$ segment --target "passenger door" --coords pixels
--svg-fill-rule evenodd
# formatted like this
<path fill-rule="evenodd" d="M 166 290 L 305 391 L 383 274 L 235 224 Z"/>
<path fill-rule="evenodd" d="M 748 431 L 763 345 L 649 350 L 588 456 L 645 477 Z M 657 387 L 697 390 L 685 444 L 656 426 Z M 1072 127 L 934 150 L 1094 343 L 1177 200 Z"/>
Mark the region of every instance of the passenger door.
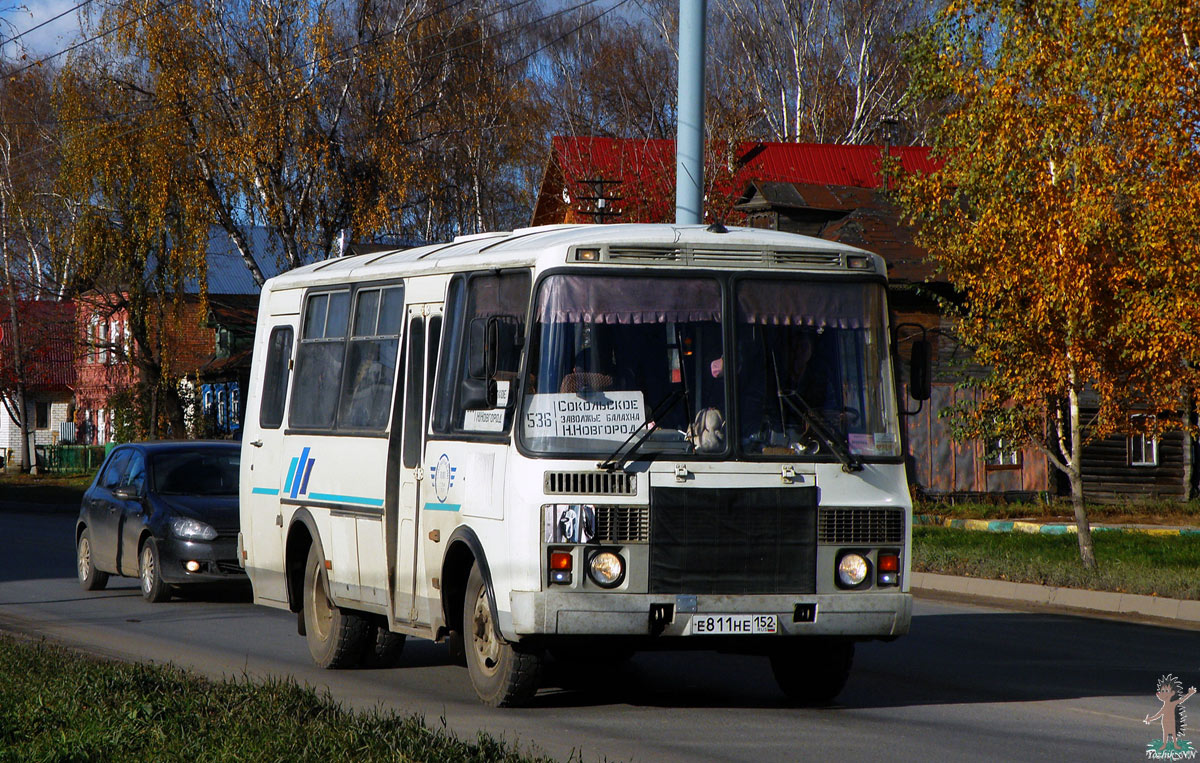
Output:
<path fill-rule="evenodd" d="M 120 485 L 124 497 L 120 499 L 121 508 L 119 522 L 117 557 L 119 572 L 133 576 L 139 575 L 138 543 L 142 530 L 146 523 L 146 460 L 143 452 L 133 451 L 124 470 Z"/>
<path fill-rule="evenodd" d="M 95 486 L 89 490 L 86 496 L 95 565 L 100 569 L 111 572 L 119 572 L 118 561 L 118 539 L 123 515 L 121 502 L 112 492 L 119 487 L 133 450 L 123 447 L 112 454 Z"/>
<path fill-rule="evenodd" d="M 417 595 L 418 584 L 424 577 L 423 561 L 419 554 L 421 529 L 420 522 L 423 486 L 430 478 L 429 468 L 423 463 L 434 377 L 442 327 L 442 304 L 428 303 L 409 305 L 406 316 L 407 326 L 404 379 L 405 383 L 404 406 L 400 445 L 398 520 L 398 540 L 396 550 L 396 583 L 394 591 L 394 610 L 397 620 L 413 623 L 426 623 L 430 622 L 427 604 L 422 604 Z"/>
<path fill-rule="evenodd" d="M 285 410 L 293 362 L 295 329 L 291 325 L 281 324 L 273 327 L 268 335 L 262 376 L 251 380 L 251 394 L 258 394 L 257 417 L 249 416 L 245 422 L 241 483 L 241 531 L 244 547 L 253 551 L 247 562 L 255 597 L 278 602 L 286 602 L 283 548 L 283 521 L 280 498 L 287 472 L 282 468 Z"/>

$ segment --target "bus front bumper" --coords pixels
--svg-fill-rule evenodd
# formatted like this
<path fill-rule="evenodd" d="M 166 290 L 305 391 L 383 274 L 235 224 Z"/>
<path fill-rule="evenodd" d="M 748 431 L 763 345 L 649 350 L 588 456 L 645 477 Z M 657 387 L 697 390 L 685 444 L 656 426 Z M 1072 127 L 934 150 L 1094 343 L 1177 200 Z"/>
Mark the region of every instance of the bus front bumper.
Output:
<path fill-rule="evenodd" d="M 855 592 L 851 593 L 795 595 L 682 595 L 513 591 L 511 598 L 511 637 L 561 635 L 565 636 L 620 635 L 666 638 L 697 635 L 702 625 L 693 621 L 712 616 L 759 616 L 774 617 L 776 633 L 763 637 L 792 636 L 846 636 L 860 638 L 887 638 L 907 634 L 911 622 L 912 598 L 910 593 Z M 745 618 L 733 617 L 725 622 L 745 622 Z"/>

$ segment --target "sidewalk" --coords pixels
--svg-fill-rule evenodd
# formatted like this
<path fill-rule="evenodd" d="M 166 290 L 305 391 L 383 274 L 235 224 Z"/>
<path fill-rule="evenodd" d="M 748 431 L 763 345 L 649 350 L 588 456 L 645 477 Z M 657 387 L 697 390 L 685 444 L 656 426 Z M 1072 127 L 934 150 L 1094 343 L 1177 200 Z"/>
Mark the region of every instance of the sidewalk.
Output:
<path fill-rule="evenodd" d="M 1020 605 L 1062 608 L 1086 614 L 1156 618 L 1178 627 L 1200 627 L 1200 600 L 1183 600 L 1152 596 L 1058 587 L 919 572 L 912 572 L 911 577 L 911 589 L 914 594 L 929 593 L 965 600 L 986 600 Z"/>
<path fill-rule="evenodd" d="M 1023 532 L 1035 534 L 1058 535 L 1077 533 L 1077 526 L 1073 523 L 1046 523 L 1027 520 L 1002 520 L 954 519 L 932 514 L 917 514 L 913 516 L 914 525 L 939 526 L 966 530 L 1000 532 Z M 1119 524 L 1091 523 L 1092 532 L 1132 532 L 1164 536 L 1200 535 L 1200 527 L 1163 526 L 1144 524 Z"/>

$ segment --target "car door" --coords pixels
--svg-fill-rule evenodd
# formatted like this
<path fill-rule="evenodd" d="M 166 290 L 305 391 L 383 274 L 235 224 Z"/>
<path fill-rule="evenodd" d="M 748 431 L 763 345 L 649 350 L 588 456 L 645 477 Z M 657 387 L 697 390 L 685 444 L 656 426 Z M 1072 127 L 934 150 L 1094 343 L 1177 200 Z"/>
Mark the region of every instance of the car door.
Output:
<path fill-rule="evenodd" d="M 95 484 L 87 493 L 85 497 L 89 519 L 94 564 L 101 570 L 117 573 L 118 542 L 120 527 L 123 516 L 121 502 L 112 492 L 119 487 L 132 452 L 131 448 L 119 448 L 112 453 Z"/>
<path fill-rule="evenodd" d="M 118 570 L 123 574 L 134 576 L 139 575 L 138 542 L 147 521 L 148 502 L 146 498 L 146 459 L 143 453 L 135 450 L 131 452 L 119 486 L 120 492 L 118 497 L 121 506 L 117 553 Z"/>

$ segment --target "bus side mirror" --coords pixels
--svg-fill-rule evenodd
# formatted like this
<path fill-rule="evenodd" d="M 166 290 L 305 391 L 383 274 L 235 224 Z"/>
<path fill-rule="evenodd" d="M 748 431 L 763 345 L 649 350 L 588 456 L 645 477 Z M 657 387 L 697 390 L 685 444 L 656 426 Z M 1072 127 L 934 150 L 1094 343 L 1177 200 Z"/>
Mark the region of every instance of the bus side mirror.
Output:
<path fill-rule="evenodd" d="M 919 401 L 929 400 L 931 393 L 931 346 L 927 340 L 922 339 L 913 341 L 911 348 L 908 394 L 911 399 Z"/>
<path fill-rule="evenodd" d="M 460 402 L 465 410 L 484 410 L 496 407 L 497 392 L 494 378 L 498 367 L 498 318 L 492 317 L 486 319 L 480 318 L 472 319 L 469 325 L 468 342 L 468 369 L 460 390 Z"/>

